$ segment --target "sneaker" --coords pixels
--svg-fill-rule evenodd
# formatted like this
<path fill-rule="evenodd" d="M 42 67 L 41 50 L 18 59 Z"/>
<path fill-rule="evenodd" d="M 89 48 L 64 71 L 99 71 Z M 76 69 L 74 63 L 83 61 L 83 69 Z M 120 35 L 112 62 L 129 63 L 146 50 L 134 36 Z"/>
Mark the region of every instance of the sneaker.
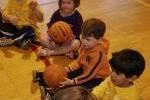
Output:
<path fill-rule="evenodd" d="M 28 49 L 32 43 L 33 39 L 27 39 L 25 40 L 17 41 L 15 45 L 20 48 L 24 49 Z"/>
<path fill-rule="evenodd" d="M 33 81 L 32 79 L 33 83 L 35 83 L 40 81 L 40 79 L 37 75 L 39 71 L 37 70 L 33 70 L 32 73 L 33 77 Z"/>

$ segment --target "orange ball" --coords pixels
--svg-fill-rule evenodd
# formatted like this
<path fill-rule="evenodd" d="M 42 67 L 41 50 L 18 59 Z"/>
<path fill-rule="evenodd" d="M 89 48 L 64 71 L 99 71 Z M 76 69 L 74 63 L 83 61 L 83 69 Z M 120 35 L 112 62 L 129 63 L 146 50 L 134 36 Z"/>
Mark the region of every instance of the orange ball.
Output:
<path fill-rule="evenodd" d="M 65 81 L 65 79 L 63 78 L 67 77 L 67 73 L 64 67 L 59 66 L 55 65 L 51 65 L 47 67 L 46 68 L 43 74 L 43 78 L 45 83 L 50 87 L 57 87 L 61 84 L 59 83 Z"/>
<path fill-rule="evenodd" d="M 62 21 L 58 21 L 56 22 L 49 28 L 48 33 L 50 37 L 54 42 L 59 43 L 63 43 L 71 39 L 73 39 L 73 33 L 71 27 L 68 23 Z"/>

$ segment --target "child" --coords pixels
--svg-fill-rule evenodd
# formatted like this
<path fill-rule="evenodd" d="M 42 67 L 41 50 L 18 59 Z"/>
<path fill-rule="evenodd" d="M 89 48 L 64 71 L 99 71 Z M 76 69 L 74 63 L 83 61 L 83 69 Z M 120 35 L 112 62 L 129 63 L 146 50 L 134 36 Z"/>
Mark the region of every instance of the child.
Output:
<path fill-rule="evenodd" d="M 79 36 L 81 32 L 81 26 L 83 22 L 82 16 L 81 15 L 77 9 L 76 9 L 80 4 L 80 0 L 60 0 L 58 1 L 59 7 L 60 8 L 56 11 L 54 13 L 51 18 L 49 23 L 47 24 L 49 29 L 52 25 L 54 23 L 57 21 L 63 21 L 71 25 L 72 30 L 76 38 L 79 39 Z"/>
<path fill-rule="evenodd" d="M 59 55 L 63 55 L 71 51 L 74 51 L 78 49 L 79 47 L 79 45 L 76 45 L 78 41 L 75 40 L 73 33 L 71 29 L 70 25 L 65 22 L 61 21 L 58 21 L 54 23 L 48 31 L 48 33 L 46 33 L 50 36 L 49 40 L 49 44 L 50 44 L 52 45 L 48 45 L 48 47 L 44 49 L 39 50 L 39 51 L 38 55 L 41 56 L 46 56 Z"/>
<path fill-rule="evenodd" d="M 80 87 L 74 86 L 76 87 L 71 87 L 63 89 L 59 91 L 53 96 L 53 100 L 96 100 L 89 91 L 82 87 Z"/>
<path fill-rule="evenodd" d="M 70 25 L 73 32 L 75 38 L 73 42 L 70 44 L 75 46 L 75 48 L 79 48 L 80 44 L 79 36 L 81 32 L 81 26 L 83 22 L 83 21 L 81 14 L 75 9 L 80 5 L 80 0 L 59 0 L 59 9 L 53 14 L 49 23 L 48 22 L 48 26 L 49 30 L 51 26 L 55 23 L 59 21 L 63 21 L 69 24 Z M 41 44 L 47 48 L 49 49 L 53 49 L 54 48 L 53 45 L 55 42 L 56 41 L 50 41 L 50 37 L 51 38 L 48 34 L 41 34 L 40 39 Z M 56 52 L 56 49 L 55 52 L 57 53 L 53 53 L 50 55 L 57 55 L 61 54 L 68 53 L 70 57 L 70 54 L 74 55 L 74 52 L 69 52 L 71 51 L 68 46 L 68 50 L 65 51 L 67 52 Z M 44 52 L 46 51 L 41 51 L 40 55 L 43 56 L 47 56 L 49 55 L 44 55 Z M 62 46 L 61 46 L 61 48 L 67 48 Z"/>
<path fill-rule="evenodd" d="M 1 38 L 11 39 L 17 41 L 19 46 L 20 43 L 20 46 L 24 45 L 29 42 L 29 39 L 27 38 L 33 38 L 35 37 L 35 33 L 38 33 L 38 29 L 37 24 L 38 22 L 42 22 L 43 20 L 43 14 L 40 10 L 39 4 L 34 0 L 9 0 L 8 4 L 7 5 L 2 14 L 3 20 L 4 21 L 0 23 L 1 24 L 0 29 L 1 33 L 0 33 Z M 2 18 L 1 19 L 2 21 Z M 24 41 L 21 41 L 22 40 Z M 7 43 L 6 44 L 7 46 Z"/>
<path fill-rule="evenodd" d="M 72 85 L 80 85 L 86 88 L 88 88 L 90 89 L 96 86 L 102 82 L 110 73 L 110 71 L 108 59 L 106 55 L 107 55 L 106 53 L 108 49 L 104 48 L 105 47 L 109 47 L 104 45 L 109 44 L 107 40 L 103 41 L 103 37 L 105 33 L 106 29 L 106 26 L 104 22 L 98 19 L 93 18 L 84 22 L 82 28 L 81 42 L 81 46 L 79 50 L 79 57 L 67 67 L 66 66 L 66 70 L 69 74 L 69 78 L 71 79 L 66 79 L 66 81 L 62 82 L 61 85 L 62 87 Z M 106 42 L 106 44 L 104 43 Z"/>
<path fill-rule="evenodd" d="M 145 68 L 145 61 L 142 55 L 138 52 L 131 49 L 126 49 L 124 50 L 119 51 L 121 52 L 117 52 L 112 55 L 112 57 L 109 62 L 110 62 L 111 68 L 112 66 L 112 71 L 111 76 L 107 78 L 104 82 L 102 82 L 99 86 L 95 87 L 92 93 L 96 96 L 97 100 L 141 100 L 139 93 L 135 85 L 134 86 L 134 81 L 140 77 L 140 76 L 143 72 Z"/>

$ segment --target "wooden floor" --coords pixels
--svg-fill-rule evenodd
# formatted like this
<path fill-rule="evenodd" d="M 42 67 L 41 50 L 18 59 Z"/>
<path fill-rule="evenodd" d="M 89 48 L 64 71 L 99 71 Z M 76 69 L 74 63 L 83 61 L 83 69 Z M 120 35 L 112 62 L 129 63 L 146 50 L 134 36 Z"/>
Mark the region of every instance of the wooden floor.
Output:
<path fill-rule="evenodd" d="M 112 52 L 120 50 L 124 48 L 132 48 L 140 51 L 145 56 L 146 62 L 146 69 L 142 76 L 136 82 L 137 85 L 141 92 L 141 94 L 144 100 L 150 100 L 150 73 L 149 75 L 150 69 L 150 43 L 149 45 L 150 39 L 150 0 L 80 0 L 82 1 L 80 6 L 79 9 L 82 14 L 84 19 L 90 18 L 93 17 L 99 18 L 105 21 L 107 25 L 107 35 L 111 41 L 111 45 L 109 55 L 110 58 Z M 26 51 L 20 50 L 14 47 L 10 47 L 12 48 L 1 48 L 0 51 L 0 100 L 40 100 L 40 94 L 38 88 L 36 84 L 32 84 L 31 79 L 32 81 L 32 75 L 31 73 L 33 69 L 37 69 L 42 70 L 44 69 L 44 65 L 41 61 L 37 60 L 35 53 L 31 51 L 32 50 Z M 58 0 L 41 0 L 39 1 L 42 7 L 45 14 L 45 19 L 44 23 L 40 25 L 43 30 L 41 31 L 45 32 L 46 30 L 46 23 L 53 12 L 58 8 L 57 1 Z M 67 61 L 65 64 L 68 63 L 68 59 L 63 57 L 55 57 L 50 59 L 55 63 L 58 63 L 64 66 L 64 62 Z M 8 0 L 1 0 L 0 3 L 0 7 L 4 7 L 7 1 Z"/>

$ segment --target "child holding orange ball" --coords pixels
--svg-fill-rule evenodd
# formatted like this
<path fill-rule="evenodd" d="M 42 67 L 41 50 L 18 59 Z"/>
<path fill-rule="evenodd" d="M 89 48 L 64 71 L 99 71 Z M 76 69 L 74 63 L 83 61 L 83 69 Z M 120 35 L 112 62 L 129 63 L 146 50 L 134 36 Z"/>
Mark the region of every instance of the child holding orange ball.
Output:
<path fill-rule="evenodd" d="M 78 49 L 80 45 L 80 41 L 79 37 L 81 32 L 81 26 L 83 22 L 82 16 L 81 15 L 77 9 L 76 9 L 80 4 L 80 0 L 60 0 L 58 1 L 59 9 L 56 11 L 55 11 L 50 20 L 48 24 L 46 25 L 48 25 L 48 29 L 52 29 L 51 28 L 56 22 L 61 21 L 66 22 L 70 27 L 74 36 L 74 38 L 72 42 L 71 41 L 69 45 L 66 45 L 66 43 L 64 40 L 61 46 L 57 41 L 54 41 L 52 40 L 50 35 L 46 34 L 41 34 L 40 39 L 41 44 L 45 47 L 49 49 L 49 53 L 46 54 L 47 51 L 45 50 L 40 50 L 40 51 L 39 55 L 42 56 L 46 56 L 57 55 L 66 54 L 70 57 L 73 58 L 75 57 L 72 57 L 76 55 L 76 51 L 75 53 L 74 50 L 77 51 L 77 49 Z M 60 47 L 62 49 L 56 49 L 56 47 Z M 61 32 L 60 35 L 61 37 Z"/>

